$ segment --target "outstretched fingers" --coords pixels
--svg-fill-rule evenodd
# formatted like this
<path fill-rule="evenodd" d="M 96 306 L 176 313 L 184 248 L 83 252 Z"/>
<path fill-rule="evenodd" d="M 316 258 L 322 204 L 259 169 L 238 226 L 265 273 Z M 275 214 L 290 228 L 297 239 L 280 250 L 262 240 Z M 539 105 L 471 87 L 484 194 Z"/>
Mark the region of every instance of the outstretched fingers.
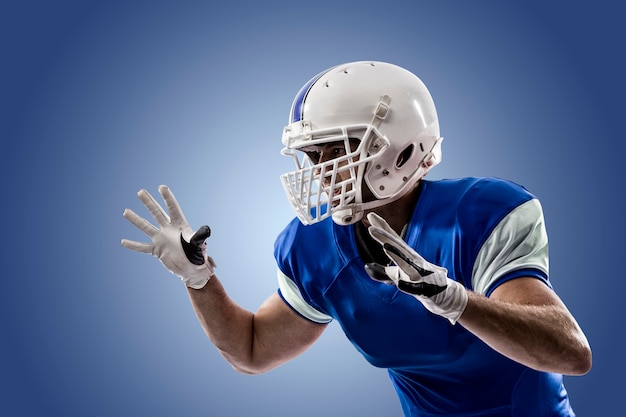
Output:
<path fill-rule="evenodd" d="M 153 245 L 151 244 L 133 241 L 125 239 L 122 239 L 121 242 L 122 246 L 128 249 L 133 250 L 139 252 L 150 254 L 152 253 Z"/>
<path fill-rule="evenodd" d="M 186 224 L 187 222 L 181 208 L 174 195 L 168 186 L 164 185 L 160 185 L 158 190 L 165 202 L 172 224 Z"/>
<path fill-rule="evenodd" d="M 384 283 L 390 285 L 398 283 L 399 279 L 399 271 L 397 266 L 386 266 L 376 263 L 369 263 L 365 265 L 365 269 L 368 274 L 373 280 Z"/>
<path fill-rule="evenodd" d="M 125 209 L 123 213 L 123 217 L 127 219 L 131 223 L 151 238 L 158 232 L 158 229 L 148 221 L 136 214 L 133 210 L 129 209 Z"/>
<path fill-rule="evenodd" d="M 424 268 L 418 264 L 422 262 L 421 256 L 413 251 L 409 252 L 387 243 L 384 246 L 385 253 L 403 270 L 408 273 L 410 267 L 419 274 L 419 277 L 415 277 L 414 274 L 410 274 L 411 279 L 419 279 L 424 277 L 433 273 L 433 271 Z"/>
<path fill-rule="evenodd" d="M 139 216 L 133 211 L 130 209 L 125 209 L 122 216 L 151 238 L 158 232 L 158 229 L 145 219 Z M 139 252 L 151 254 L 153 246 L 152 244 L 133 241 L 132 240 L 122 239 L 121 243 L 123 247 Z"/>
<path fill-rule="evenodd" d="M 170 219 L 168 215 L 164 212 L 163 208 L 159 205 L 149 192 L 144 189 L 142 189 L 136 194 L 140 200 L 146 207 L 153 217 L 159 226 L 170 223 Z"/>
<path fill-rule="evenodd" d="M 391 227 L 382 217 L 377 214 L 373 212 L 370 212 L 367 216 L 367 220 L 370 222 L 371 226 L 382 229 L 386 231 L 391 234 L 396 235 L 396 234 Z"/>
<path fill-rule="evenodd" d="M 420 281 L 421 282 L 405 281 L 398 281 L 398 289 L 404 292 L 415 295 L 424 296 L 429 298 L 442 292 L 447 288 L 447 285 L 438 285 Z"/>
<path fill-rule="evenodd" d="M 405 252 L 408 252 L 407 245 L 393 230 L 373 225 L 368 228 L 370 235 L 384 247 L 387 245 L 393 246 Z M 405 256 L 410 255 L 406 253 Z"/>

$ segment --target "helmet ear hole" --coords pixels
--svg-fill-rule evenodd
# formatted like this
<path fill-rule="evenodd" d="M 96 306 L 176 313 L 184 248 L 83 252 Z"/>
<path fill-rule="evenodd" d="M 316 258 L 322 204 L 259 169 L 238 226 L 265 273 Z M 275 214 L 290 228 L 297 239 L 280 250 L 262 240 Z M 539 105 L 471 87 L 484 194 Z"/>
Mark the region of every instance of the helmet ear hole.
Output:
<path fill-rule="evenodd" d="M 401 152 L 396 161 L 396 168 L 401 168 L 411 157 L 413 153 L 414 149 L 414 146 L 415 145 L 411 144 L 408 146 Z"/>

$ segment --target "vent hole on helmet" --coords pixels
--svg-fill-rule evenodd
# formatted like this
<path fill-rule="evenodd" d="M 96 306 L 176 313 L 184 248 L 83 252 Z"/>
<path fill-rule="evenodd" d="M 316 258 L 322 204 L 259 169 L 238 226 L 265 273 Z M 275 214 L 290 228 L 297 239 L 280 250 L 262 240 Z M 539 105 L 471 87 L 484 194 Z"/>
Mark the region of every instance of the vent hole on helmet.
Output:
<path fill-rule="evenodd" d="M 398 157 L 396 163 L 396 168 L 401 168 L 411 157 L 413 153 L 414 149 L 414 146 L 415 145 L 411 144 L 403 150 Z"/>

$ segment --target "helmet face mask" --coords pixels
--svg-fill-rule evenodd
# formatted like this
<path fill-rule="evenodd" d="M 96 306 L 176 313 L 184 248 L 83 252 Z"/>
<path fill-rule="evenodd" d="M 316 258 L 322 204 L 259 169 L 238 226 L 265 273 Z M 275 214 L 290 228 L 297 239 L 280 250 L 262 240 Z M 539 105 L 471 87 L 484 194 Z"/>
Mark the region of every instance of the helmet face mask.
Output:
<path fill-rule="evenodd" d="M 297 147 L 285 147 L 282 151 L 282 155 L 293 157 L 297 170 L 281 175 L 281 181 L 293 209 L 304 224 L 312 224 L 322 220 L 336 212 L 352 205 L 363 203 L 363 183 L 365 174 L 377 156 L 387 148 L 389 143 L 376 129 L 369 126 L 352 126 L 330 131 L 312 132 L 308 139 L 302 138 L 296 141 L 304 145 Z M 319 160 L 319 147 L 330 145 L 337 151 L 337 156 L 331 159 Z"/>
<path fill-rule="evenodd" d="M 336 223 L 344 225 L 353 223 L 361 219 L 364 211 L 392 202 L 406 194 L 441 158 L 439 128 L 434 104 L 426 87 L 415 75 L 395 65 L 378 62 L 355 62 L 332 68 L 313 78 L 300 90 L 292 106 L 289 124 L 284 128 L 282 140 L 285 147 L 281 153 L 294 159 L 297 170 L 281 175 L 281 182 L 294 211 L 303 224 L 312 224 L 331 216 Z M 337 158 L 319 160 L 318 148 L 330 145 Z"/>

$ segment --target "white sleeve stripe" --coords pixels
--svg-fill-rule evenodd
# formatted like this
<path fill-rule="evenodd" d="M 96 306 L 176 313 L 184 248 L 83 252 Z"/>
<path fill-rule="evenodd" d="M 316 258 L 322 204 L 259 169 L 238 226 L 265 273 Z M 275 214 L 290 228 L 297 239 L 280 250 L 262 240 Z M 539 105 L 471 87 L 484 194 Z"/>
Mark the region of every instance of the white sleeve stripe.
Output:
<path fill-rule="evenodd" d="M 475 292 L 486 294 L 497 280 L 506 274 L 516 270 L 531 268 L 539 270 L 548 275 L 548 242 L 541 205 L 537 199 L 532 199 L 517 207 L 499 223 L 482 246 L 475 260 L 472 277 L 472 285 Z"/>
<path fill-rule="evenodd" d="M 324 324 L 331 322 L 333 318 L 321 312 L 309 304 L 302 296 L 297 286 L 292 279 L 287 276 L 279 269 L 277 271 L 279 287 L 282 297 L 289 305 L 293 309 L 304 317 L 316 323 Z"/>

